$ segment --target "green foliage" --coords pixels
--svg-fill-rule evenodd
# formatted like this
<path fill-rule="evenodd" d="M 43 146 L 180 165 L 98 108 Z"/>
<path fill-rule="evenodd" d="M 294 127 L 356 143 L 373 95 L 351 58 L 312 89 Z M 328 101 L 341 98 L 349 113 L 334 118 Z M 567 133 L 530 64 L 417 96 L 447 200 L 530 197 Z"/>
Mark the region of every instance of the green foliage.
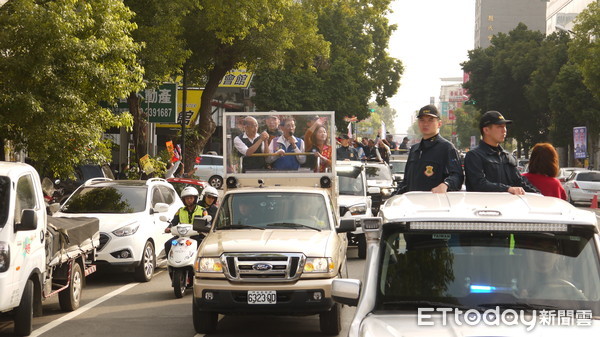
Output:
<path fill-rule="evenodd" d="M 583 77 L 583 81 L 596 98 L 600 100 L 600 58 L 597 56 L 600 55 L 600 3 L 597 1 L 592 1 L 585 10 L 578 15 L 575 22 L 574 30 L 574 37 L 569 49 L 569 56 L 578 67 Z"/>
<path fill-rule="evenodd" d="M 336 112 L 336 124 L 339 130 L 346 129 L 347 123 L 342 119 L 347 116 L 355 116 L 362 120 L 368 118 L 370 114 L 368 103 L 373 94 L 378 105 L 385 106 L 387 98 L 396 93 L 403 68 L 400 61 L 389 57 L 386 49 L 395 26 L 389 25 L 386 15 L 389 11 L 389 1 L 359 1 L 337 0 L 322 3 L 322 10 L 318 12 L 318 33 L 323 35 L 326 41 L 330 43 L 331 57 L 323 56 L 312 60 L 308 66 L 298 71 L 294 70 L 295 64 L 284 63 L 282 67 L 275 69 L 263 67 L 254 79 L 254 84 L 257 94 L 254 100 L 260 110 L 331 110 Z"/>
<path fill-rule="evenodd" d="M 396 117 L 397 111 L 387 106 L 380 107 L 375 103 L 373 102 L 369 104 L 369 109 L 371 113 L 370 117 L 355 124 L 358 128 L 358 137 L 366 137 L 370 139 L 375 139 L 380 132 L 382 120 L 385 124 L 387 133 L 394 134 L 395 132 L 394 120 Z M 346 130 L 348 123 L 345 123 L 345 128 L 342 130 Z"/>
<path fill-rule="evenodd" d="M 102 141 L 102 133 L 110 127 L 131 126 L 131 115 L 114 116 L 108 109 L 99 107 L 99 101 L 110 101 L 116 97 L 123 97 L 141 87 L 142 70 L 135 56 L 140 47 L 132 39 L 130 34 L 136 27 L 130 21 L 132 14 L 120 1 L 106 0 L 79 1 L 75 0 L 45 1 L 36 0 L 8 1 L 0 10 L 0 67 L 0 138 L 12 141 L 17 150 L 24 149 L 38 165 L 60 177 L 67 177 L 76 165 L 83 161 L 99 163 L 106 162 L 110 155 L 109 143 Z"/>
<path fill-rule="evenodd" d="M 463 107 L 454 111 L 456 117 L 455 124 L 455 129 L 457 134 L 456 145 L 457 149 L 463 150 L 470 148 L 471 136 L 475 136 L 476 144 L 478 144 L 480 139 L 479 122 L 480 115 L 476 109 L 471 105 L 464 105 Z"/>

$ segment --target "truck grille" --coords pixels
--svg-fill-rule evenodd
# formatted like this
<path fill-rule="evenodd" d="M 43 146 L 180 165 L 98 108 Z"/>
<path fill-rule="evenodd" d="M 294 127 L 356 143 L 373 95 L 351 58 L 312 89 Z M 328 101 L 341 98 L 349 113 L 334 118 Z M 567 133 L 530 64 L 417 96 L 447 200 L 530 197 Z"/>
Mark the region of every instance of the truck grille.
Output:
<path fill-rule="evenodd" d="M 99 240 L 99 246 L 97 249 L 97 251 L 101 251 L 106 244 L 107 244 L 110 239 L 110 237 L 108 234 L 104 233 L 100 233 Z"/>
<path fill-rule="evenodd" d="M 292 281 L 297 280 L 301 275 L 306 259 L 304 255 L 300 253 L 237 253 L 233 254 L 224 254 L 223 258 L 225 262 L 225 274 L 228 279 L 232 281 L 253 282 Z"/>

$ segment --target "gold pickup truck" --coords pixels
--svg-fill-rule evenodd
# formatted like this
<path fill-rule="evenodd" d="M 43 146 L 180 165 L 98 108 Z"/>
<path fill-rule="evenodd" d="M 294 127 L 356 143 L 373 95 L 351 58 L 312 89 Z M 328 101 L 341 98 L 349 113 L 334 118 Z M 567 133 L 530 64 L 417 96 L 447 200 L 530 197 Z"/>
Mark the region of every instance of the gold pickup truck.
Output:
<path fill-rule="evenodd" d="M 261 171 L 229 172 L 224 186 L 225 191 L 211 229 L 199 247 L 199 252 L 195 267 L 193 314 L 194 328 L 199 333 L 210 333 L 217 329 L 219 314 L 227 315 L 243 313 L 248 314 L 319 315 L 321 332 L 336 336 L 341 330 L 341 306 L 333 301 L 331 295 L 332 280 L 347 276 L 346 267 L 347 233 L 356 229 L 354 219 L 341 220 L 338 214 L 336 178 L 334 168 L 324 172 L 300 169 L 293 172 Z M 224 164 L 232 163 L 233 158 L 225 154 Z M 236 125 L 226 120 L 225 125 Z"/>

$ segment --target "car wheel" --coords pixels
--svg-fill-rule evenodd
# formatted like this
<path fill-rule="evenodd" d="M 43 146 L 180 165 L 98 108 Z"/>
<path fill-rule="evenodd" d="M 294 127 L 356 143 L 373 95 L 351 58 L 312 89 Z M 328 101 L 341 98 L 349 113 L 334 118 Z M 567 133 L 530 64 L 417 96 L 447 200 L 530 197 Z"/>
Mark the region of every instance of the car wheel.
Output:
<path fill-rule="evenodd" d="M 32 280 L 27 280 L 23 293 L 21 300 L 18 307 L 14 309 L 14 334 L 21 336 L 26 336 L 30 335 L 32 330 L 33 310 L 33 288 L 34 288 Z"/>
<path fill-rule="evenodd" d="M 570 193 L 568 193 L 567 196 L 567 200 L 570 204 L 575 205 L 575 203 L 571 197 Z"/>
<path fill-rule="evenodd" d="M 83 276 L 81 267 L 79 263 L 73 262 L 71 270 L 71 279 L 68 288 L 63 290 L 64 291 L 59 292 L 59 303 L 62 311 L 74 311 L 79 307 L 81 295 L 83 284 Z"/>
<path fill-rule="evenodd" d="M 223 178 L 219 176 L 215 175 L 216 176 L 211 176 L 208 181 L 209 185 L 217 189 L 219 189 L 222 187 L 223 183 Z"/>
<path fill-rule="evenodd" d="M 139 265 L 136 268 L 134 272 L 134 277 L 136 281 L 141 282 L 147 282 L 152 279 L 156 264 L 156 259 L 155 255 L 154 246 L 151 241 L 147 241 L 142 254 L 142 258 Z"/>
<path fill-rule="evenodd" d="M 358 258 L 361 259 L 365 259 L 367 254 L 367 250 L 366 239 L 365 234 L 358 234 L 356 237 L 357 241 L 358 251 Z"/>
<path fill-rule="evenodd" d="M 193 323 L 195 331 L 200 334 L 206 334 L 215 332 L 217 328 L 218 320 L 218 313 L 214 312 L 205 311 L 201 311 L 198 307 L 194 298 L 193 303 Z"/>
<path fill-rule="evenodd" d="M 182 298 L 185 293 L 185 291 L 187 287 L 187 276 L 184 270 L 180 269 L 174 269 L 172 277 L 173 277 L 173 283 L 174 293 L 176 298 Z"/>
<path fill-rule="evenodd" d="M 319 316 L 320 325 L 320 329 L 323 334 L 330 335 L 338 335 L 341 330 L 341 307 L 339 303 L 335 303 L 333 307 L 332 307 L 330 311 L 321 313 Z"/>

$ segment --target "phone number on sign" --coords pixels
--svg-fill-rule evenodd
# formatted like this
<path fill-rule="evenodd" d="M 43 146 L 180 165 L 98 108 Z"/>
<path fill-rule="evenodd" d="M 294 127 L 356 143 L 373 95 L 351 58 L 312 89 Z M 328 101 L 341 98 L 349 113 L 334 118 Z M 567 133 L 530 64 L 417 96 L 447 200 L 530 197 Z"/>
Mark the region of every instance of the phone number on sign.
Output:
<path fill-rule="evenodd" d="M 146 111 L 149 117 L 168 117 L 172 115 L 173 108 L 147 108 Z"/>

